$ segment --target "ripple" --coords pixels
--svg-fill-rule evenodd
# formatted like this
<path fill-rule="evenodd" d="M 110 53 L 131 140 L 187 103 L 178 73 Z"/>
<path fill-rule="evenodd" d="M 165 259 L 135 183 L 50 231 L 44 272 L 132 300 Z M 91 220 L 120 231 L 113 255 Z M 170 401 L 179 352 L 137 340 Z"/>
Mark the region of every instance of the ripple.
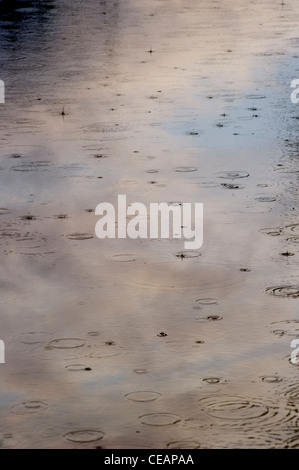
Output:
<path fill-rule="evenodd" d="M 104 434 L 102 431 L 96 430 L 77 430 L 66 433 L 63 437 L 68 441 L 76 443 L 89 443 L 98 441 L 104 438 Z"/>
<path fill-rule="evenodd" d="M 52 163 L 48 161 L 39 161 L 35 162 L 28 162 L 19 164 L 12 167 L 11 168 L 12 171 L 28 172 L 33 171 L 47 171 L 52 165 Z"/>
<path fill-rule="evenodd" d="M 6 215 L 11 213 L 11 211 L 9 209 L 5 208 L 0 208 L 0 215 Z"/>
<path fill-rule="evenodd" d="M 138 402 L 148 402 L 157 400 L 161 395 L 161 393 L 152 391 L 138 391 L 130 393 L 129 393 L 125 395 L 125 399 L 126 398 L 131 401 Z"/>
<path fill-rule="evenodd" d="M 93 237 L 93 235 L 92 234 L 84 233 L 73 233 L 66 236 L 66 237 L 71 240 L 83 240 L 92 239 Z"/>
<path fill-rule="evenodd" d="M 169 413 L 149 413 L 151 414 L 146 414 L 139 417 L 140 420 L 142 424 L 153 426 L 164 426 L 173 425 L 181 421 L 181 418 L 177 415 Z"/>
<path fill-rule="evenodd" d="M 146 374 L 149 372 L 147 371 L 149 370 L 145 369 L 139 368 L 141 369 L 137 369 L 133 370 L 134 373 L 139 374 Z"/>
<path fill-rule="evenodd" d="M 233 396 L 229 396 L 227 397 L 212 397 L 204 398 L 199 400 L 199 405 L 201 409 L 211 416 L 218 419 L 232 421 L 241 421 L 245 423 L 248 420 L 253 420 L 266 417 L 270 412 L 269 407 L 263 403 L 254 400 Z"/>
<path fill-rule="evenodd" d="M 125 352 L 124 348 L 116 345 L 116 343 L 112 342 L 106 342 L 99 346 L 94 346 L 92 351 L 86 356 L 85 357 L 92 359 L 99 359 L 117 356 Z"/>
<path fill-rule="evenodd" d="M 276 197 L 272 196 L 260 196 L 254 199 L 258 201 L 259 202 L 272 202 L 276 201 Z"/>
<path fill-rule="evenodd" d="M 287 240 L 288 242 L 297 243 L 295 244 L 299 243 L 299 235 L 295 235 L 297 236 L 288 237 Z"/>
<path fill-rule="evenodd" d="M 200 298 L 195 300 L 196 304 L 205 305 L 215 305 L 219 303 L 217 299 L 213 298 Z"/>
<path fill-rule="evenodd" d="M 166 447 L 170 449 L 199 449 L 200 447 L 200 443 L 196 441 L 187 440 L 185 441 L 179 441 L 169 442 Z"/>
<path fill-rule="evenodd" d="M 50 347 L 52 347 L 56 349 L 74 349 L 79 348 L 84 346 L 85 342 L 83 339 L 75 338 L 61 338 L 57 339 L 54 339 L 48 343 Z"/>
<path fill-rule="evenodd" d="M 264 229 L 260 229 L 259 232 L 262 233 L 272 236 L 280 236 L 282 232 L 282 229 L 280 228 L 262 228 Z"/>
<path fill-rule="evenodd" d="M 214 377 L 207 377 L 209 378 L 205 378 L 204 377 L 203 382 L 205 382 L 209 384 L 218 384 L 222 382 L 223 383 L 221 379 L 222 378 Z"/>
<path fill-rule="evenodd" d="M 0 230 L 0 239 L 11 238 L 18 238 L 22 236 L 22 234 L 21 232 L 14 229 L 3 229 L 5 230 Z"/>
<path fill-rule="evenodd" d="M 271 323 L 271 328 L 274 325 L 279 327 L 274 329 L 270 332 L 276 335 L 282 337 L 282 336 L 295 337 L 299 336 L 299 320 L 284 320 L 280 321 Z"/>
<path fill-rule="evenodd" d="M 223 319 L 223 317 L 216 315 L 211 315 L 204 317 L 200 317 L 196 318 L 197 321 L 201 323 L 211 322 L 215 321 L 219 321 Z"/>
<path fill-rule="evenodd" d="M 48 404 L 40 401 L 28 401 L 13 406 L 11 409 L 11 412 L 17 414 L 30 414 L 43 412 L 48 410 L 49 408 Z"/>
<path fill-rule="evenodd" d="M 298 232 L 299 235 L 299 225 L 299 224 L 295 223 L 295 224 L 288 225 L 284 227 L 284 228 L 285 231 L 289 231 L 293 233 L 294 233 Z"/>
<path fill-rule="evenodd" d="M 53 336 L 52 334 L 44 332 L 25 332 L 14 336 L 13 338 L 19 340 L 21 344 L 32 345 L 39 344 L 48 341 L 51 336 Z"/>
<path fill-rule="evenodd" d="M 182 167 L 178 167 L 174 168 L 174 171 L 177 172 L 193 172 L 197 171 L 197 168 L 196 167 L 188 166 L 180 166 Z"/>
<path fill-rule="evenodd" d="M 248 99 L 253 100 L 265 99 L 266 97 L 265 95 L 255 94 L 251 94 L 244 96 Z"/>
<path fill-rule="evenodd" d="M 137 260 L 133 254 L 120 254 L 118 255 L 113 255 L 112 257 L 113 261 L 118 262 L 133 262 Z"/>
<path fill-rule="evenodd" d="M 72 364 L 65 366 L 66 369 L 73 372 L 90 371 L 91 369 L 91 368 L 83 364 Z"/>
<path fill-rule="evenodd" d="M 293 285 L 288 285 L 286 286 L 280 286 L 268 287 L 266 290 L 267 293 L 277 297 L 286 298 L 298 298 L 299 296 L 299 286 Z"/>
<path fill-rule="evenodd" d="M 220 172 L 216 173 L 216 176 L 220 178 L 229 179 L 237 179 L 249 177 L 249 173 L 248 173 L 244 171 L 226 171 L 224 172 Z"/>
<path fill-rule="evenodd" d="M 193 250 L 184 250 L 175 254 L 176 257 L 181 259 L 188 258 L 196 258 L 202 255 L 201 254 L 201 253 L 197 251 Z"/>
<path fill-rule="evenodd" d="M 268 383 L 278 383 L 282 381 L 283 379 L 281 377 L 277 376 L 262 376 L 261 379 L 263 382 Z"/>

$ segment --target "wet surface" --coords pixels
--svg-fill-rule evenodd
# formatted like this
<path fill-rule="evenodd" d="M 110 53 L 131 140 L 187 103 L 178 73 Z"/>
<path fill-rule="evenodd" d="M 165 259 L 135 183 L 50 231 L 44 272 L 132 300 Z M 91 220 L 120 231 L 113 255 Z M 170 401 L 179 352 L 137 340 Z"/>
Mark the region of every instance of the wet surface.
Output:
<path fill-rule="evenodd" d="M 298 105 L 290 103 L 291 81 L 298 77 L 298 2 L 247 1 L 243 0 L 186 2 L 141 1 L 54 0 L 5 2 L 0 0 L 1 80 L 5 81 L 5 104 L 0 104 L 0 186 L 1 306 L 0 337 L 5 343 L 5 364 L 0 364 L 0 448 L 225 448 L 298 448 L 298 366 L 290 362 L 292 340 L 299 338 L 298 226 Z M 96 239 L 94 210 L 101 201 L 116 204 L 118 194 L 126 194 L 128 203 L 167 202 L 169 206 L 180 206 L 185 202 L 204 203 L 204 242 L 200 250 L 185 250 L 181 239 Z"/>

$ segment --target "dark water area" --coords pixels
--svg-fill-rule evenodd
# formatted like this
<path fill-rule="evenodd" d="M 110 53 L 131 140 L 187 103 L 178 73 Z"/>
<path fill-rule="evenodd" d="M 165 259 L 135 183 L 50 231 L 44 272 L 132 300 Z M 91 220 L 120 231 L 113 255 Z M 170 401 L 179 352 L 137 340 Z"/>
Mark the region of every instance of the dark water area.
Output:
<path fill-rule="evenodd" d="M 152 0 L 100 1 L 93 0 L 1 1 L 0 6 L 0 78 L 5 84 L 5 103 L 0 104 L 0 189 L 1 303 L 0 338 L 5 342 L 5 363 L 0 365 L 0 446 L 4 449 L 31 448 L 226 448 L 298 448 L 298 365 L 291 362 L 291 342 L 299 337 L 299 302 L 298 137 L 299 104 L 291 103 L 291 80 L 298 78 L 298 6 L 296 1 L 201 0 L 197 2 Z M 95 207 L 103 201 L 115 204 L 120 194 L 125 194 L 129 203 L 166 202 L 170 205 L 200 202 L 204 204 L 204 242 L 199 250 L 185 250 L 182 239 L 97 239 Z"/>

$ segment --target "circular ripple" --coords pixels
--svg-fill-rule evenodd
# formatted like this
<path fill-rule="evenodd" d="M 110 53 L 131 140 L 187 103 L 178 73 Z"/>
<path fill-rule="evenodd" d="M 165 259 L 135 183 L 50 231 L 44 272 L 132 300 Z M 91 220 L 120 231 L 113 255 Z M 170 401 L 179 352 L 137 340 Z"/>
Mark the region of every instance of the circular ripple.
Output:
<path fill-rule="evenodd" d="M 274 328 L 271 332 L 271 333 L 276 335 L 282 337 L 282 336 L 295 337 L 299 336 L 299 320 L 286 320 L 284 321 L 280 321 L 271 323 L 271 327 L 275 326 L 274 327 Z"/>
<path fill-rule="evenodd" d="M 71 431 L 64 435 L 64 438 L 68 441 L 76 443 L 90 443 L 95 442 L 100 440 L 104 438 L 104 433 L 98 430 L 78 430 L 74 431 Z"/>
<path fill-rule="evenodd" d="M 288 298 L 298 298 L 299 296 L 299 286 L 293 285 L 289 285 L 287 286 L 282 286 L 268 287 L 266 290 L 267 293 L 277 297 Z"/>
<path fill-rule="evenodd" d="M 116 255 L 112 256 L 113 261 L 120 262 L 133 262 L 137 260 L 133 254 L 118 254 L 120 255 Z"/>
<path fill-rule="evenodd" d="M 174 255 L 178 258 L 184 259 L 185 258 L 195 258 L 201 256 L 201 253 L 197 252 L 199 251 L 189 250 L 184 250 Z"/>
<path fill-rule="evenodd" d="M 21 237 L 22 233 L 18 231 L 13 229 L 5 229 L 0 231 L 0 239 L 11 238 L 17 238 Z"/>
<path fill-rule="evenodd" d="M 263 382 L 270 383 L 278 383 L 282 381 L 283 379 L 281 377 L 277 376 L 262 376 L 261 379 Z"/>
<path fill-rule="evenodd" d="M 89 367 L 83 364 L 72 364 L 65 366 L 66 369 L 73 372 L 87 371 L 92 370 Z"/>
<path fill-rule="evenodd" d="M 272 196 L 261 196 L 254 199 L 260 202 L 272 202 L 276 201 L 276 197 Z"/>
<path fill-rule="evenodd" d="M 21 342 L 19 343 L 30 345 L 39 344 L 48 341 L 52 334 L 44 332 L 25 332 L 14 336 L 14 338 L 19 340 Z"/>
<path fill-rule="evenodd" d="M 267 97 L 264 95 L 254 94 L 253 94 L 246 95 L 246 98 L 252 100 L 264 99 Z"/>
<path fill-rule="evenodd" d="M 10 411 L 16 414 L 27 414 L 38 413 L 42 412 L 47 411 L 49 407 L 46 403 L 38 401 L 28 401 L 13 406 Z"/>
<path fill-rule="evenodd" d="M 185 440 L 187 441 L 181 441 L 169 442 L 166 447 L 170 449 L 196 449 L 200 448 L 200 443 L 196 441 L 191 441 Z"/>
<path fill-rule="evenodd" d="M 249 173 L 248 173 L 244 171 L 228 171 L 224 172 L 220 172 L 216 173 L 216 176 L 220 177 L 218 178 L 231 179 L 237 179 L 249 177 Z"/>
<path fill-rule="evenodd" d="M 284 228 L 285 231 L 289 231 L 293 233 L 294 233 L 298 232 L 299 234 L 299 224 L 292 224 L 290 225 L 289 225 L 285 227 Z M 1 208 L 0 210 L 1 212 Z"/>
<path fill-rule="evenodd" d="M 201 323 L 211 322 L 215 321 L 219 321 L 223 319 L 223 317 L 216 315 L 211 315 L 204 317 L 200 317 L 196 318 L 197 321 Z"/>
<path fill-rule="evenodd" d="M 287 449 L 298 449 L 299 447 L 299 435 L 297 434 L 288 439 L 284 442 L 284 448 Z"/>
<path fill-rule="evenodd" d="M 218 304 L 218 300 L 214 298 L 200 298 L 196 300 L 195 299 L 196 304 L 205 305 L 214 305 Z"/>
<path fill-rule="evenodd" d="M 299 235 L 295 236 L 289 237 L 288 236 L 287 241 L 298 244 L 299 242 Z"/>
<path fill-rule="evenodd" d="M 136 391 L 138 392 L 134 392 L 126 394 L 125 397 L 126 398 L 131 401 L 138 402 L 147 402 L 154 401 L 160 397 L 162 393 L 150 391 Z"/>
<path fill-rule="evenodd" d="M 48 343 L 50 347 L 52 347 L 56 349 L 75 349 L 84 346 L 85 342 L 84 340 L 77 338 L 60 338 L 58 339 L 54 339 Z"/>
<path fill-rule="evenodd" d="M 93 235 L 92 234 L 84 233 L 74 233 L 66 236 L 68 239 L 73 240 L 83 240 L 92 239 L 93 237 Z"/>
<path fill-rule="evenodd" d="M 200 399 L 199 402 L 201 409 L 214 418 L 232 421 L 239 420 L 243 421 L 257 419 L 266 416 L 269 412 L 268 406 L 262 403 L 249 399 L 234 396 L 225 398 L 219 397 L 215 397 Z"/>
<path fill-rule="evenodd" d="M 203 382 L 205 382 L 209 384 L 218 384 L 222 381 L 221 380 L 220 378 L 212 377 L 207 377 L 209 378 L 205 378 L 204 377 Z"/>
<path fill-rule="evenodd" d="M 197 171 L 197 168 L 196 167 L 188 166 L 180 166 L 182 167 L 178 167 L 174 168 L 174 171 L 177 172 L 193 172 Z"/>
<path fill-rule="evenodd" d="M 5 215 L 10 213 L 10 210 L 5 208 L 0 208 L 0 215 Z"/>
<path fill-rule="evenodd" d="M 177 423 L 181 421 L 181 418 L 177 415 L 169 413 L 149 413 L 151 414 L 146 414 L 139 417 L 140 420 L 142 424 L 153 426 L 163 426 L 172 425 Z"/>
<path fill-rule="evenodd" d="M 264 229 L 260 229 L 259 232 L 264 233 L 271 236 L 280 236 L 282 231 L 282 229 L 280 228 L 262 228 Z"/>
<path fill-rule="evenodd" d="M 148 372 L 148 370 L 146 369 L 137 369 L 133 370 L 134 373 L 139 374 L 147 374 Z"/>

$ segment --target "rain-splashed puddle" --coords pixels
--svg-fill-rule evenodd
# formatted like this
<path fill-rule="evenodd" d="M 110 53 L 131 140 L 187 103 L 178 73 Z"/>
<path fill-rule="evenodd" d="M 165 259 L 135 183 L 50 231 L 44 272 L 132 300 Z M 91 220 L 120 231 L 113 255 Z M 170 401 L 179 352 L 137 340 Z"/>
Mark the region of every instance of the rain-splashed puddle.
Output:
<path fill-rule="evenodd" d="M 169 413 L 149 413 L 151 414 L 147 414 L 139 416 L 141 423 L 146 425 L 153 426 L 167 426 L 176 424 L 180 422 L 181 421 L 181 417 L 177 415 Z"/>
<path fill-rule="evenodd" d="M 11 408 L 11 412 L 17 414 L 32 414 L 44 412 L 49 410 L 49 405 L 46 403 L 39 401 L 29 401 L 18 404 L 17 404 L 12 407 Z"/>
<path fill-rule="evenodd" d="M 294 299 L 299 297 L 299 286 L 295 285 L 288 285 L 284 286 L 277 286 L 265 288 L 267 293 L 276 297 Z"/>
<path fill-rule="evenodd" d="M 73 443 L 84 444 L 90 443 L 102 440 L 104 438 L 104 434 L 102 431 L 98 430 L 89 429 L 79 430 L 71 431 L 65 434 L 64 437 L 66 440 Z"/>
<path fill-rule="evenodd" d="M 125 398 L 131 401 L 138 402 L 149 402 L 157 400 L 161 395 L 161 393 L 152 391 L 137 391 L 135 392 L 129 393 L 125 395 Z"/>

